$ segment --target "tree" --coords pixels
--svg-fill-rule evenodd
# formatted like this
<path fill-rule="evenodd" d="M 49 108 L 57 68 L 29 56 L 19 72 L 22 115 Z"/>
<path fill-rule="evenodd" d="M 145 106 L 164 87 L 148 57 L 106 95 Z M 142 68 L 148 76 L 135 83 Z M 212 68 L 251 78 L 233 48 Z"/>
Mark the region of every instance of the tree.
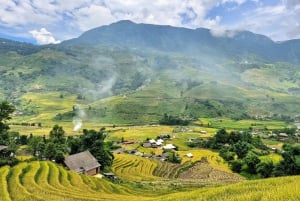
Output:
<path fill-rule="evenodd" d="M 20 143 L 21 145 L 25 145 L 29 142 L 28 141 L 27 135 L 21 135 L 20 138 Z"/>
<path fill-rule="evenodd" d="M 233 171 L 239 173 L 240 173 L 243 165 L 243 161 L 239 159 L 238 160 L 234 160 L 230 162 L 230 166 L 232 170 Z"/>
<path fill-rule="evenodd" d="M 221 129 L 217 132 L 215 136 L 216 142 L 217 143 L 219 143 L 223 144 L 227 143 L 229 138 L 228 138 L 229 136 L 225 129 L 223 128 Z"/>
<path fill-rule="evenodd" d="M 245 157 L 247 155 L 248 151 L 250 151 L 252 148 L 251 144 L 248 143 L 243 141 L 240 141 L 238 142 L 233 145 L 233 149 L 234 151 L 237 155 L 239 159 L 241 159 Z"/>
<path fill-rule="evenodd" d="M 70 139 L 69 144 L 71 151 L 72 154 L 77 153 L 84 151 L 89 150 L 93 156 L 97 159 L 102 166 L 100 167 L 103 169 L 107 168 L 111 166 L 114 158 L 113 154 L 110 151 L 110 147 L 108 143 L 104 142 L 105 139 L 104 128 L 103 128 L 98 131 L 98 132 L 94 130 L 88 130 L 84 129 L 83 131 L 83 135 L 82 135 L 78 138 L 76 138 Z"/>
<path fill-rule="evenodd" d="M 298 145 L 289 145 L 285 144 L 284 146 L 283 144 L 283 150 L 282 154 L 283 160 L 281 160 L 279 164 L 274 168 L 274 174 L 275 176 L 292 175 L 296 175 L 300 174 L 300 164 L 299 160 L 297 160 L 300 156 L 300 146 Z"/>
<path fill-rule="evenodd" d="M 257 173 L 263 178 L 267 178 L 271 176 L 273 171 L 274 167 L 273 161 L 269 160 L 271 161 L 263 161 L 258 164 L 257 163 L 256 169 Z"/>
<path fill-rule="evenodd" d="M 51 141 L 55 143 L 57 143 L 64 144 L 65 142 L 65 132 L 61 126 L 57 125 L 55 125 L 52 129 L 49 134 L 50 140 Z"/>
<path fill-rule="evenodd" d="M 226 147 L 222 148 L 219 152 L 219 154 L 224 160 L 229 161 L 234 160 L 235 153 L 229 150 L 229 148 L 224 148 Z"/>
<path fill-rule="evenodd" d="M 44 156 L 45 157 L 50 160 L 54 160 L 55 158 L 55 154 L 56 156 L 57 150 L 55 144 L 52 142 L 48 142 L 45 147 Z"/>
<path fill-rule="evenodd" d="M 68 139 L 68 145 L 70 149 L 70 154 L 72 154 L 79 153 L 82 149 L 82 142 L 80 138 L 76 138 L 70 137 Z"/>
<path fill-rule="evenodd" d="M 7 124 L 7 121 L 11 119 L 11 114 L 15 111 L 15 107 L 6 101 L 4 101 L 0 103 L 0 144 L 8 145 L 9 143 L 9 137 L 8 133 L 9 127 Z"/>
<path fill-rule="evenodd" d="M 252 152 L 249 152 L 244 159 L 245 163 L 247 164 L 248 170 L 249 173 L 254 174 L 256 173 L 256 168 L 258 163 L 259 165 L 260 161 L 260 160 L 257 155 Z"/>
<path fill-rule="evenodd" d="M 181 163 L 181 157 L 180 159 L 179 155 L 175 154 L 177 153 L 173 151 L 169 151 L 167 157 L 169 162 L 176 163 Z"/>

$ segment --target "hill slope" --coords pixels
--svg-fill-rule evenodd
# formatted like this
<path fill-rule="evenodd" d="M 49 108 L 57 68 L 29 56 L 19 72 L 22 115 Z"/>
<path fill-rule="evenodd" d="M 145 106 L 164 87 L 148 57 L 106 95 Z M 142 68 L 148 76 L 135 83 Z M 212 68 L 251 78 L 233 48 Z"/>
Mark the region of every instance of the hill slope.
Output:
<path fill-rule="evenodd" d="M 157 122 L 165 113 L 196 118 L 203 116 L 209 117 L 226 116 L 238 119 L 260 116 L 269 117 L 285 115 L 294 116 L 300 113 L 300 77 L 299 58 L 300 53 L 299 40 L 277 43 L 264 36 L 248 32 L 238 32 L 231 37 L 215 37 L 206 29 L 198 29 L 194 30 L 174 27 L 143 24 L 136 24 L 129 21 L 121 21 L 111 25 L 101 27 L 88 31 L 78 38 L 67 41 L 57 45 L 38 46 L 6 40 L 0 40 L 0 94 L 3 99 L 8 99 L 15 104 L 21 117 L 44 119 L 42 113 L 48 111 L 47 119 L 62 120 L 71 121 L 72 106 L 79 103 L 87 111 L 88 119 L 99 122 L 114 123 L 142 123 Z M 38 100 L 43 98 L 45 94 L 55 94 L 62 99 L 72 100 L 62 108 L 49 110 L 47 104 L 41 104 Z M 54 105 L 58 103 L 57 98 L 48 98 L 49 104 Z"/>

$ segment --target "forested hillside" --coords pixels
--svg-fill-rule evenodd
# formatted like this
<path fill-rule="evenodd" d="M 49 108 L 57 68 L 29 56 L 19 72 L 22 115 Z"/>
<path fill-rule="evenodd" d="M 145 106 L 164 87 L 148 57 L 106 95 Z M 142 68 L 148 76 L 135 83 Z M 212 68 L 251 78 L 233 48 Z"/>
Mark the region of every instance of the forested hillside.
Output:
<path fill-rule="evenodd" d="M 88 115 L 90 119 L 96 119 L 101 122 L 138 123 L 158 122 L 165 113 L 184 118 L 197 118 L 201 116 L 213 117 L 225 116 L 237 119 L 258 117 L 284 119 L 294 118 L 299 112 L 300 75 L 299 70 L 299 56 L 297 46 L 298 40 L 276 43 L 264 36 L 248 32 L 240 32 L 231 37 L 213 37 L 208 30 L 204 29 L 193 30 L 166 26 L 136 24 L 129 21 L 122 21 L 111 25 L 98 28 L 87 32 L 78 38 L 55 45 L 38 46 L 6 40 L 1 41 L 0 50 L 0 92 L 2 99 L 8 99 L 16 105 L 18 113 L 26 116 L 37 115 L 46 110 L 41 103 L 34 102 L 46 93 L 58 93 L 61 99 L 75 96 L 76 100 L 69 103 L 71 105 L 51 116 L 56 120 L 63 119 L 68 119 L 73 104 L 81 104 L 85 109 L 89 107 Z M 113 97 L 109 99 L 102 98 Z"/>

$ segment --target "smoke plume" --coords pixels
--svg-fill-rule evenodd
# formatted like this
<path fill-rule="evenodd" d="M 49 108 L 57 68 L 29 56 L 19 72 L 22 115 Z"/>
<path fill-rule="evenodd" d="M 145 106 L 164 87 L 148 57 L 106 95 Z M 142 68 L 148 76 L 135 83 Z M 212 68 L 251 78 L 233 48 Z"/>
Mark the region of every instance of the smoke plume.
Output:
<path fill-rule="evenodd" d="M 74 126 L 73 129 L 73 131 L 78 131 L 83 125 L 83 119 L 84 119 L 86 115 L 83 109 L 80 108 L 80 106 L 76 105 L 74 106 L 73 107 L 73 111 L 75 112 L 75 116 L 73 117 L 73 121 L 72 121 Z"/>

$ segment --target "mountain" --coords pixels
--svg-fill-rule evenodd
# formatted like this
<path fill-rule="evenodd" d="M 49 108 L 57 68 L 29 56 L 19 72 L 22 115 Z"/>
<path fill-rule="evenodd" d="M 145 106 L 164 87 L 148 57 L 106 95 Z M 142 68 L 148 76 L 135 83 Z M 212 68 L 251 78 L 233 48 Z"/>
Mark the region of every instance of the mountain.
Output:
<path fill-rule="evenodd" d="M 32 54 L 38 52 L 41 48 L 37 46 L 27 43 L 23 42 L 19 42 L 11 40 L 0 38 L 0 51 L 3 53 L 10 51 L 12 51 L 16 52 L 21 55 L 27 55 Z"/>
<path fill-rule="evenodd" d="M 70 121 L 72 117 L 72 105 L 79 104 L 85 108 L 89 119 L 97 122 L 142 123 L 156 122 L 166 113 L 187 118 L 197 118 L 201 116 L 211 117 L 224 116 L 239 119 L 257 117 L 283 119 L 293 118 L 300 112 L 300 63 L 300 40 L 295 40 L 280 42 L 275 42 L 265 36 L 245 31 L 237 32 L 229 37 L 216 37 L 212 35 L 210 30 L 201 28 L 195 30 L 175 27 L 145 24 L 138 24 L 128 21 L 120 21 L 107 26 L 99 27 L 83 33 L 80 37 L 54 45 L 39 46 L 2 39 L 0 41 L 0 94 L 3 99 L 9 99 L 17 106 L 19 114 L 26 119 L 52 119 L 56 121 Z"/>
<path fill-rule="evenodd" d="M 243 55 L 252 54 L 257 55 L 262 58 L 273 62 L 278 61 L 283 61 L 296 63 L 300 62 L 299 48 L 300 40 L 287 41 L 280 43 L 272 41 L 271 39 L 265 36 L 246 31 L 232 32 L 232 37 L 216 37 L 212 35 L 210 30 L 202 28 L 194 29 L 196 30 L 167 26 L 144 24 L 136 24 L 130 21 L 124 20 L 126 21 L 120 21 L 110 25 L 93 29 L 84 33 L 78 38 L 63 42 L 63 44 L 74 45 L 113 45 L 130 48 L 140 48 L 153 49 L 164 52 L 173 52 L 184 53 L 190 55 L 195 55 L 206 53 L 213 53 L 222 56 L 229 56 L 233 58 L 239 58 L 235 55 Z"/>

